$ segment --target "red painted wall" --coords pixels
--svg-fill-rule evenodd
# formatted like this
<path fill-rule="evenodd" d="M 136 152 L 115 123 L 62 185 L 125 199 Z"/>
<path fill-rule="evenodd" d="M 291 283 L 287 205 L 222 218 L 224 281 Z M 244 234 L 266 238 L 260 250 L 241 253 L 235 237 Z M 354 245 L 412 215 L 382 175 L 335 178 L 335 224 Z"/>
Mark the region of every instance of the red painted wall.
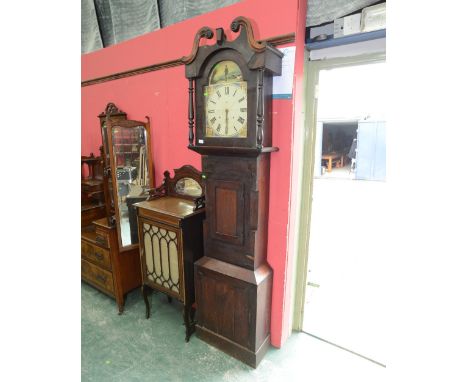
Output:
<path fill-rule="evenodd" d="M 239 3 L 170 26 L 134 39 L 82 56 L 82 81 L 181 57 L 190 53 L 195 33 L 203 26 L 224 27 L 228 39 L 234 38 L 234 33 L 229 30 L 230 22 L 239 15 L 249 17 L 253 22 L 255 36 L 258 40 L 292 32 L 296 32 L 296 45 L 295 88 L 292 100 L 273 100 L 273 144 L 281 150 L 272 154 L 271 159 L 268 261 L 274 272 L 271 325 L 271 338 L 273 346 L 280 347 L 290 334 L 290 318 L 289 309 L 291 298 L 292 255 L 288 237 L 294 217 L 291 213 L 291 192 L 295 187 L 292 169 L 293 159 L 292 153 L 294 129 L 297 124 L 295 117 L 301 102 L 297 99 L 296 89 L 301 87 L 303 65 L 304 45 L 305 0 L 284 1 L 280 0 L 245 0 Z M 97 115 L 103 111 L 108 102 L 113 102 L 127 114 L 129 119 L 143 120 L 148 115 L 151 121 L 151 135 L 156 185 L 162 181 L 162 173 L 167 169 L 173 169 L 185 164 L 191 164 L 200 169 L 202 160 L 199 155 L 187 149 L 188 138 L 187 111 L 187 81 L 184 74 L 184 65 L 82 88 L 82 155 L 87 155 L 91 152 L 97 154 L 101 141 Z"/>

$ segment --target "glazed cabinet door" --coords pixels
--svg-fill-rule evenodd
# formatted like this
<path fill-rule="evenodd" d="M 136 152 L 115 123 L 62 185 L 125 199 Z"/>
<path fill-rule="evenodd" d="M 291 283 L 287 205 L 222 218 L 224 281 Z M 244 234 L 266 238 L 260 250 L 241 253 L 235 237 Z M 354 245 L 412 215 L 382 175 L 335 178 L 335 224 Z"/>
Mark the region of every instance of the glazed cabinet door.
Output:
<path fill-rule="evenodd" d="M 139 218 L 140 238 L 140 246 L 143 282 L 154 288 L 174 297 L 183 302 L 185 301 L 185 296 L 183 263 L 181 245 L 182 236 L 180 229 L 147 219 Z"/>

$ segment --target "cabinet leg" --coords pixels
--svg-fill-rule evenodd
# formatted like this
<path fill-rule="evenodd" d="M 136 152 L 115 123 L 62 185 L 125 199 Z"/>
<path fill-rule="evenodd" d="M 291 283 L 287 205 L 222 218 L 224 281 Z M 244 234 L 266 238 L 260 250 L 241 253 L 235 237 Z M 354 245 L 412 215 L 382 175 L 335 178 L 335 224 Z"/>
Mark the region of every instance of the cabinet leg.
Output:
<path fill-rule="evenodd" d="M 117 297 L 116 300 L 118 308 L 118 315 L 121 315 L 123 313 L 124 309 L 125 301 L 125 297 L 123 296 L 119 297 Z"/>
<path fill-rule="evenodd" d="M 146 308 L 146 318 L 149 319 L 150 315 L 150 307 L 149 303 L 148 296 L 151 290 L 147 285 L 142 285 L 141 289 L 145 304 Z"/>
<path fill-rule="evenodd" d="M 195 309 L 192 304 L 192 306 L 190 308 L 190 320 L 193 325 L 195 324 L 195 319 L 194 321 L 196 309 Z"/>
<path fill-rule="evenodd" d="M 186 329 L 186 333 L 185 342 L 189 342 L 191 335 L 194 333 L 195 329 L 194 324 L 192 319 L 192 311 L 191 313 L 192 308 L 191 305 L 185 305 L 184 308 L 184 321 Z"/>

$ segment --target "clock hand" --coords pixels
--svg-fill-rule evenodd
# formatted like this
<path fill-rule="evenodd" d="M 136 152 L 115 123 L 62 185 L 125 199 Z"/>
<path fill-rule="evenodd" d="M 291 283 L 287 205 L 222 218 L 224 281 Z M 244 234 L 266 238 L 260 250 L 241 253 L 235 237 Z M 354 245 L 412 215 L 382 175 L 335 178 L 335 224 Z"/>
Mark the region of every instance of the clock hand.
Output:
<path fill-rule="evenodd" d="M 226 118 L 225 132 L 227 136 L 228 132 L 228 109 L 225 110 L 226 115 L 225 120 Z"/>

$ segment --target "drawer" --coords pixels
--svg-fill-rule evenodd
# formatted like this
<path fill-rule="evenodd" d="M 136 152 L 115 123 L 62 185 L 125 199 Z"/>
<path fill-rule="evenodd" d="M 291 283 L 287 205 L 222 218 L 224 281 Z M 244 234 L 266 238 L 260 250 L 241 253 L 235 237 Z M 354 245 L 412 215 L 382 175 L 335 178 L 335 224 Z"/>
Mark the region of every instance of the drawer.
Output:
<path fill-rule="evenodd" d="M 112 273 L 101 268 L 100 267 L 82 259 L 81 262 L 81 268 L 82 278 L 87 281 L 95 285 L 112 294 L 114 294 L 114 289 L 113 278 Z"/>
<path fill-rule="evenodd" d="M 101 266 L 106 268 L 111 269 L 110 254 L 108 250 L 97 246 L 92 244 L 85 241 L 81 241 L 81 251 L 82 257 L 95 263 Z"/>
<path fill-rule="evenodd" d="M 173 226 L 176 227 L 180 227 L 182 220 L 182 219 L 171 215 L 148 210 L 142 208 L 138 208 L 138 217 L 141 218 L 145 218 L 152 221 L 157 224 L 160 222 L 160 223 Z"/>
<path fill-rule="evenodd" d="M 101 228 L 98 226 L 96 228 L 96 235 L 95 240 L 97 244 L 101 246 L 106 248 L 110 248 L 110 244 L 109 235 L 107 231 L 103 229 L 99 229 Z"/>

